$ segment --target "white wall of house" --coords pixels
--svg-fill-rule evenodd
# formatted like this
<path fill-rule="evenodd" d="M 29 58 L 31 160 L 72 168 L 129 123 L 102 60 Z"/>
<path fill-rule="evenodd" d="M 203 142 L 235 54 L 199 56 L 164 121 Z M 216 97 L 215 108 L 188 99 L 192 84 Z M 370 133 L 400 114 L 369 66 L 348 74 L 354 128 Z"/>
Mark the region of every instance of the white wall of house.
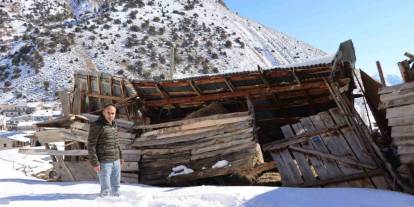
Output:
<path fill-rule="evenodd" d="M 17 148 L 25 146 L 30 145 L 30 142 L 25 142 L 11 139 L 7 138 L 0 138 L 0 150 L 8 149 Z"/>

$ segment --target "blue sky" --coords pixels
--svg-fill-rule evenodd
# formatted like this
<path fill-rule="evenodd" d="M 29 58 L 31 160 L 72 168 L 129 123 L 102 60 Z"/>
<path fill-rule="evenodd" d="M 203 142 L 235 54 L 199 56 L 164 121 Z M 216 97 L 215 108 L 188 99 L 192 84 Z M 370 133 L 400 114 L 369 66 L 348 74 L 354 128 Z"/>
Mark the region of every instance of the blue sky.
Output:
<path fill-rule="evenodd" d="M 370 74 L 377 73 L 375 61 L 380 60 L 385 74 L 400 74 L 396 62 L 406 59 L 403 55 L 406 51 L 414 53 L 414 0 L 343 0 L 345 1 L 334 0 L 225 0 L 228 7 L 242 16 L 247 17 L 288 35 L 296 38 L 312 45 L 328 53 L 332 53 L 336 52 L 340 42 L 350 39 L 353 40 L 356 52 L 357 60 L 357 67 L 362 69 Z"/>

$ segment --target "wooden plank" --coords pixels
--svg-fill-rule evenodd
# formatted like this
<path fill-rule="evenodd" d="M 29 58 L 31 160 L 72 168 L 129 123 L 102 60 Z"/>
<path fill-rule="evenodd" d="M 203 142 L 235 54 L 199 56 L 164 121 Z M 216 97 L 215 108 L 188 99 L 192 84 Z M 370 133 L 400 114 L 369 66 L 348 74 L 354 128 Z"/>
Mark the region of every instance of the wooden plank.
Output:
<path fill-rule="evenodd" d="M 95 180 L 97 179 L 97 175 L 88 161 L 74 161 L 76 162 L 70 161 L 65 161 L 65 164 L 68 169 L 71 173 L 74 178 L 75 181 L 84 181 Z"/>
<path fill-rule="evenodd" d="M 222 136 L 226 134 L 227 133 L 238 131 L 242 129 L 248 128 L 252 128 L 248 124 L 244 124 L 242 125 L 238 125 L 228 126 L 220 128 L 220 127 L 211 128 L 208 130 L 198 130 L 198 133 L 189 133 L 185 135 L 180 136 L 166 139 L 160 139 L 142 140 L 144 141 L 136 140 L 132 145 L 132 146 L 139 147 L 144 147 L 160 145 L 164 145 L 176 143 L 181 142 L 185 142 L 208 138 L 212 139 L 216 136 Z"/>
<path fill-rule="evenodd" d="M 347 141 L 355 156 L 359 161 L 373 165 L 377 165 L 376 164 L 373 159 L 370 155 L 366 150 L 365 145 L 362 144 L 360 139 L 356 136 L 355 132 L 351 129 L 351 128 L 347 127 L 341 130 L 342 134 Z M 337 124 L 341 124 L 345 123 L 345 119 L 341 112 L 340 112 L 339 108 L 333 108 L 329 110 L 330 114 Z M 385 189 L 389 188 L 387 182 L 384 177 L 378 176 L 376 177 L 371 178 L 372 182 L 374 183 L 376 187 Z"/>
<path fill-rule="evenodd" d="M 18 150 L 18 153 L 22 154 L 35 155 L 44 155 L 63 156 L 83 156 L 88 155 L 88 151 L 86 150 L 68 150 L 64 151 L 60 150 L 40 149 L 30 149 L 22 148 Z"/>
<path fill-rule="evenodd" d="M 182 153 L 180 152 L 190 151 L 194 149 L 200 149 L 205 147 L 217 145 L 227 141 L 228 140 L 238 139 L 242 139 L 245 137 L 251 137 L 251 134 L 250 134 L 253 130 L 253 128 L 249 128 L 251 129 L 246 129 L 239 131 L 228 133 L 224 135 L 218 136 L 214 136 L 216 137 L 206 139 L 196 142 L 189 142 L 177 145 L 169 145 L 169 148 L 164 148 L 144 149 L 142 153 L 145 155 L 154 155 L 171 154 Z"/>
<path fill-rule="evenodd" d="M 388 119 L 388 126 L 394 127 L 395 126 L 413 125 L 414 125 L 414 115 L 412 116 L 396 117 Z"/>
<path fill-rule="evenodd" d="M 338 156 L 331 154 L 326 153 L 308 149 L 298 147 L 290 146 L 288 148 L 296 151 L 301 152 L 312 155 L 317 156 L 324 158 L 333 160 L 348 164 L 363 168 L 372 169 L 378 169 L 374 166 L 369 164 L 359 162 L 356 160 L 351 159 Z"/>
<path fill-rule="evenodd" d="M 406 154 L 414 154 L 414 145 L 407 145 L 403 146 L 398 146 L 397 149 L 397 153 L 401 155 Z"/>
<path fill-rule="evenodd" d="M 414 154 L 404 154 L 400 156 L 400 159 L 401 163 L 408 164 L 413 164 L 414 162 Z"/>
<path fill-rule="evenodd" d="M 223 134 L 227 132 L 229 132 L 241 130 L 245 129 L 246 127 L 250 128 L 250 123 L 246 122 L 244 123 L 235 123 L 216 126 L 200 128 L 198 129 L 182 131 L 179 131 L 175 133 L 163 134 L 153 136 L 143 137 L 138 137 L 135 142 L 143 142 L 148 141 L 161 142 L 159 143 L 166 142 L 179 142 L 174 140 L 178 140 L 187 141 L 182 139 L 188 136 L 190 140 L 194 140 L 203 137 L 213 136 L 219 134 Z"/>
<path fill-rule="evenodd" d="M 67 91 L 59 91 L 58 94 L 59 98 L 61 102 L 63 115 L 66 116 L 68 116 L 71 112 L 70 104 L 69 95 Z"/>
<path fill-rule="evenodd" d="M 386 83 L 383 73 L 383 72 L 380 61 L 376 61 L 376 64 L 378 72 L 381 82 L 382 86 L 385 87 L 387 86 Z"/>
<path fill-rule="evenodd" d="M 81 109 L 81 93 L 79 89 L 80 88 L 75 88 L 73 98 L 72 109 L 72 113 L 76 115 L 80 114 L 82 112 Z"/>
<path fill-rule="evenodd" d="M 138 171 L 139 169 L 138 162 L 124 162 L 121 167 L 121 171 L 126 172 L 131 172 Z"/>
<path fill-rule="evenodd" d="M 316 180 L 316 176 L 313 173 L 311 168 L 310 167 L 309 163 L 306 158 L 304 154 L 296 152 L 297 151 L 292 151 L 293 156 L 294 158 L 297 162 L 298 167 L 302 175 L 305 182 Z M 286 125 L 281 127 L 282 132 L 287 139 L 294 139 L 295 135 L 290 125 Z M 290 146 L 292 146 L 303 147 L 299 144 L 294 144 Z"/>
<path fill-rule="evenodd" d="M 380 96 L 380 100 L 385 103 L 402 98 L 411 98 L 412 96 L 413 90 L 414 88 L 410 90 L 396 91 L 395 91 L 391 93 L 383 94 Z"/>
<path fill-rule="evenodd" d="M 283 161 L 289 170 L 289 175 L 287 175 L 291 177 L 288 179 L 292 182 L 288 185 L 293 184 L 304 183 L 299 170 L 298 167 L 294 161 L 294 160 L 291 155 L 287 149 L 282 149 L 279 153 L 282 158 Z"/>
<path fill-rule="evenodd" d="M 39 131 L 35 132 L 35 136 L 37 137 L 39 142 L 44 143 L 58 142 L 65 141 L 71 141 L 86 142 L 87 140 L 87 136 L 82 136 L 75 134 L 72 133 L 72 130 L 68 129 L 52 129 L 54 130 L 49 130 Z"/>
<path fill-rule="evenodd" d="M 414 89 L 414 82 L 409 82 L 407 83 L 403 83 L 396 85 L 388 87 L 386 87 L 382 88 L 379 92 L 380 95 L 394 92 L 399 92 L 407 90 L 411 90 Z"/>
<path fill-rule="evenodd" d="M 223 79 L 229 91 L 234 92 L 235 91 L 235 87 L 234 86 L 231 82 L 227 77 L 223 77 Z"/>
<path fill-rule="evenodd" d="M 244 144 L 234 147 L 227 148 L 215 151 L 198 154 L 191 155 L 190 160 L 193 161 L 210 157 L 213 157 L 219 155 L 223 155 L 228 154 L 246 149 L 252 149 L 252 155 L 254 155 L 255 143 L 247 143 L 245 144 Z"/>
<path fill-rule="evenodd" d="M 380 176 L 384 174 L 385 173 L 381 170 L 377 169 L 369 172 L 364 172 L 356 174 L 347 175 L 342 177 L 328 179 L 324 180 L 320 180 L 313 182 L 309 183 L 305 183 L 301 185 L 295 186 L 293 187 L 313 187 L 329 185 L 341 183 L 349 181 L 353 181 L 362 179 L 366 179 L 375 176 Z"/>
<path fill-rule="evenodd" d="M 310 162 L 314 168 L 317 175 L 318 175 L 319 179 L 326 179 L 329 177 L 328 172 L 322 161 L 316 157 L 313 157 L 311 156 L 307 158 L 311 161 Z M 293 124 L 292 127 L 297 135 L 299 135 L 308 132 L 301 124 L 300 121 L 299 123 Z M 302 147 L 310 149 L 314 148 L 313 147 L 309 142 L 304 142 L 303 144 L 302 142 Z"/>
<path fill-rule="evenodd" d="M 404 82 L 408 82 L 412 81 L 412 78 L 410 73 L 409 72 L 409 64 L 407 60 L 403 60 L 405 61 L 398 62 L 397 64 L 399 68 L 402 79 Z"/>
<path fill-rule="evenodd" d="M 332 146 L 334 141 L 332 138 L 330 133 L 326 133 L 328 134 L 319 135 L 319 139 L 321 141 L 318 141 L 314 143 L 311 142 L 317 140 L 318 140 L 314 138 L 310 140 L 312 145 L 318 144 L 320 146 L 316 147 L 314 145 L 315 150 L 314 151 L 318 153 L 327 154 L 331 153 L 334 146 Z M 334 160 L 326 159 L 327 160 L 323 160 L 331 175 L 334 173 L 335 177 L 340 177 L 344 176 L 344 172 L 343 172 L 339 163 Z M 309 116 L 307 120 L 309 126 L 314 126 L 312 127 L 316 130 L 321 130 L 326 129 L 326 127 L 320 116 L 316 115 L 312 115 L 314 116 Z M 349 183 L 345 182 L 334 186 L 343 187 L 349 187 L 350 185 Z M 333 162 L 328 164 L 327 162 L 328 160 Z M 318 156 L 321 158 L 326 158 L 328 157 Z M 306 120 L 301 119 L 301 123 Z M 331 149 L 329 145 L 329 144 L 331 144 Z M 331 168 L 333 169 L 328 169 Z"/>
<path fill-rule="evenodd" d="M 327 146 L 331 153 L 337 156 L 353 160 L 357 160 L 351 148 L 342 134 L 338 131 L 333 131 L 335 132 L 330 133 L 325 142 Z M 317 115 L 318 119 L 313 123 L 320 122 L 324 124 L 328 128 L 337 126 L 328 112 L 322 112 Z M 363 170 L 352 166 L 345 163 L 338 163 L 340 168 L 345 175 L 350 175 L 364 172 Z M 374 187 L 369 179 L 360 179 L 362 180 L 351 181 L 349 182 L 351 186 L 364 187 Z"/>
<path fill-rule="evenodd" d="M 375 163 L 366 150 L 364 146 L 356 135 L 350 127 L 346 127 L 341 130 L 341 131 L 348 143 L 350 147 L 355 154 L 357 159 L 365 163 L 369 163 L 370 164 L 375 165 Z M 333 118 L 337 124 L 343 124 L 346 122 L 345 121 L 342 114 L 341 113 L 338 108 L 334 108 L 329 110 L 330 114 Z"/>
<path fill-rule="evenodd" d="M 139 183 L 138 178 L 134 178 L 121 176 L 121 182 L 124 183 Z"/>
<path fill-rule="evenodd" d="M 157 124 L 149 125 L 144 125 L 134 126 L 134 129 L 148 129 L 163 128 L 176 126 L 180 126 L 185 124 L 189 124 L 206 120 L 215 120 L 228 118 L 235 117 L 246 116 L 250 113 L 248 112 L 235 112 L 237 113 L 220 114 L 208 116 L 182 120 L 169 122 Z"/>
<path fill-rule="evenodd" d="M 398 146 L 403 145 L 414 145 L 414 139 L 410 138 L 393 138 L 393 141 L 394 145 Z"/>
<path fill-rule="evenodd" d="M 83 130 L 87 132 L 88 130 L 89 132 L 90 125 L 89 127 L 89 123 L 74 122 L 70 125 L 71 127 L 71 128 Z"/>
<path fill-rule="evenodd" d="M 190 85 L 196 94 L 199 96 L 203 95 L 200 89 L 198 88 L 193 80 L 190 80 L 188 81 Z"/>
<path fill-rule="evenodd" d="M 383 104 L 382 108 L 383 107 L 390 108 L 390 107 L 405 106 L 403 105 L 413 104 L 414 102 L 414 92 L 409 92 L 411 93 L 399 94 L 395 94 L 395 98 L 388 100 L 382 100 Z"/>
<path fill-rule="evenodd" d="M 397 117 L 410 116 L 414 115 L 414 104 L 411 105 L 401 106 L 400 107 L 390 108 L 387 109 L 386 118 L 388 119 Z"/>
<path fill-rule="evenodd" d="M 396 138 L 413 138 L 414 136 L 414 125 L 407 125 L 405 126 L 396 126 L 392 127 L 391 132 L 391 137 Z"/>
<path fill-rule="evenodd" d="M 326 133 L 332 133 L 337 132 L 342 128 L 347 126 L 345 125 L 341 126 L 337 126 L 330 128 L 308 132 L 304 132 L 288 139 L 284 139 L 271 142 L 263 145 L 263 149 L 266 151 L 277 150 L 288 147 L 289 146 L 293 144 L 296 144 L 308 141 L 308 139 L 314 136 L 315 136 Z"/>
<path fill-rule="evenodd" d="M 215 120 L 205 120 L 197 122 L 186 124 L 180 126 L 174 127 L 164 128 L 147 132 L 144 133 L 140 135 L 139 139 L 141 140 L 142 138 L 154 136 L 161 137 L 158 135 L 174 134 L 178 134 L 182 133 L 187 130 L 189 131 L 191 130 L 195 130 L 219 125 L 223 125 L 241 122 L 251 121 L 252 120 L 250 116 L 244 116 L 242 117 L 234 117 Z"/>
<path fill-rule="evenodd" d="M 175 98 L 168 98 L 160 100 L 143 100 L 144 105 L 148 107 L 152 107 L 163 106 L 171 104 L 181 104 L 197 102 L 204 102 L 208 101 L 230 99 L 228 98 L 245 97 L 251 95 L 264 95 L 283 92 L 299 90 L 306 90 L 316 88 L 326 88 L 325 84 L 321 81 L 315 81 L 313 82 L 304 82 L 300 84 L 282 85 L 272 86 L 271 88 L 261 87 L 257 87 L 250 89 L 241 90 L 237 90 L 233 92 L 226 92 L 214 94 L 208 94 L 200 96 L 196 96 Z"/>
<path fill-rule="evenodd" d="M 224 143 L 221 143 L 217 144 L 207 147 L 196 149 L 191 150 L 191 154 L 199 154 L 207 152 L 219 150 L 224 148 L 228 148 L 234 146 L 241 145 L 249 143 L 254 143 L 254 137 L 251 135 L 247 135 L 247 138 L 240 139 Z"/>
<path fill-rule="evenodd" d="M 325 166 L 328 172 L 327 176 L 329 176 L 326 178 L 330 178 L 339 176 L 343 175 L 339 168 L 334 161 L 321 158 L 323 159 L 321 159 Z M 313 149 L 322 152 L 329 153 L 329 151 L 325 145 L 325 144 L 321 136 L 315 136 L 309 140 L 310 144 L 313 148 L 306 148 L 309 149 Z M 306 131 L 313 131 L 317 130 L 309 117 L 305 117 L 300 120 L 301 123 L 303 127 Z"/>
<path fill-rule="evenodd" d="M 243 159 L 241 160 L 236 162 L 232 162 L 230 166 L 225 167 L 221 168 L 212 168 L 199 171 L 196 171 L 190 174 L 173 176 L 168 178 L 168 182 L 171 183 L 178 183 L 187 182 L 193 180 L 210 177 L 215 177 L 225 175 L 233 174 L 246 170 L 250 169 L 253 167 L 252 162 L 252 160 L 247 159 Z"/>

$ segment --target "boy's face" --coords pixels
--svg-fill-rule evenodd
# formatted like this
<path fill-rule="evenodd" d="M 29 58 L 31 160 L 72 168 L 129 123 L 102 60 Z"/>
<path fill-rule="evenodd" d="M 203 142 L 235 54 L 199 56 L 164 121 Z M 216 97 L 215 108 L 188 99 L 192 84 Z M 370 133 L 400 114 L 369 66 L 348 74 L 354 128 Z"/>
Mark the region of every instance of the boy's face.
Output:
<path fill-rule="evenodd" d="M 112 122 L 115 118 L 116 112 L 116 108 L 112 106 L 110 106 L 106 107 L 103 111 L 103 114 L 106 120 L 110 123 L 112 123 Z"/>

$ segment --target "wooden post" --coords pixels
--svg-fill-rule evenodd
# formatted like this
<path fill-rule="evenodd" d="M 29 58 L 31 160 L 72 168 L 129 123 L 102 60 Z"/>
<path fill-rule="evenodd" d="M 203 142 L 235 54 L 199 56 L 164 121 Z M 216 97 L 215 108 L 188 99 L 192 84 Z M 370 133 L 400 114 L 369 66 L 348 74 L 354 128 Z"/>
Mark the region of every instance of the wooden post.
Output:
<path fill-rule="evenodd" d="M 405 60 L 397 63 L 400 70 L 401 76 L 404 82 L 408 82 L 412 81 L 409 75 L 409 65 L 408 61 Z"/>
<path fill-rule="evenodd" d="M 376 61 L 376 64 L 378 72 L 381 82 L 382 86 L 385 87 L 386 87 L 386 82 L 384 77 L 382 68 L 380 62 L 381 61 Z"/>
<path fill-rule="evenodd" d="M 175 46 L 173 43 L 171 50 L 171 62 L 170 75 L 169 79 L 172 80 L 173 78 L 173 74 L 175 70 Z"/>
<path fill-rule="evenodd" d="M 64 116 L 68 116 L 71 112 L 70 104 L 70 100 L 69 95 L 67 91 L 59 91 L 58 94 L 61 101 L 62 109 Z"/>
<path fill-rule="evenodd" d="M 413 62 L 414 60 L 414 55 L 408 52 L 405 52 L 404 55 L 409 58 L 408 62 L 409 64 Z"/>

